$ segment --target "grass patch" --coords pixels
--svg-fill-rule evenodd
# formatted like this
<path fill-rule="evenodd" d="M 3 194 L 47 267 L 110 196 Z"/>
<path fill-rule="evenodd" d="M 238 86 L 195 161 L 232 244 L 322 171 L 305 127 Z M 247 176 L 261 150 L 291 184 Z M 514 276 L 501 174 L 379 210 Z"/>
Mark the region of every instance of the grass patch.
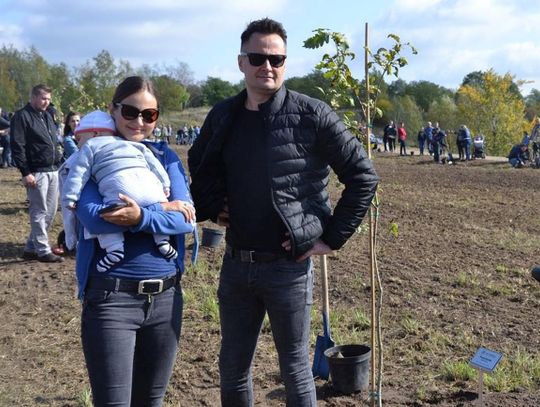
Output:
<path fill-rule="evenodd" d="M 92 401 L 91 390 L 88 388 L 84 388 L 81 392 L 77 397 L 77 406 L 80 407 L 91 407 L 93 406 Z"/>
<path fill-rule="evenodd" d="M 534 254 L 538 246 L 537 237 L 530 234 L 524 231 L 511 228 L 511 229 L 500 232 L 503 232 L 499 238 L 494 241 L 502 248 L 506 250 L 515 251 L 521 251 L 526 254 L 530 255 Z"/>
<path fill-rule="evenodd" d="M 186 273 L 191 275 L 191 277 L 204 279 L 202 278 L 210 277 L 214 278 L 215 274 L 207 260 L 203 258 L 199 258 L 195 264 L 189 264 L 186 269 Z"/>
<path fill-rule="evenodd" d="M 488 291 L 491 295 L 496 296 L 506 296 L 511 295 L 516 293 L 516 289 L 513 287 L 509 285 L 498 285 L 494 283 L 488 283 L 487 288 Z"/>
<path fill-rule="evenodd" d="M 530 353 L 522 349 L 517 349 L 515 354 L 504 357 L 493 373 L 484 375 L 484 382 L 488 390 L 498 392 L 513 392 L 522 389 L 534 389 L 540 387 L 540 353 Z M 462 382 L 472 381 L 477 379 L 478 373 L 467 361 L 460 361 L 456 362 L 448 361 L 443 364 L 441 375 L 445 381 Z"/>
<path fill-rule="evenodd" d="M 507 266 L 503 265 L 497 265 L 495 269 L 496 272 L 502 274 L 508 274 L 509 269 L 508 268 Z"/>
<path fill-rule="evenodd" d="M 484 380 L 487 388 L 493 391 L 502 392 L 511 392 L 520 389 L 531 389 L 540 385 L 540 353 L 533 354 L 521 349 L 517 349 L 516 353 L 512 356 L 503 358 L 493 373 L 485 376 Z"/>
<path fill-rule="evenodd" d="M 215 287 L 204 285 L 199 292 L 201 297 L 197 298 L 201 305 L 200 309 L 204 317 L 209 320 L 213 322 L 219 323 L 219 306 Z"/>
<path fill-rule="evenodd" d="M 370 322 L 362 310 L 338 309 L 330 311 L 330 326 L 332 333 L 332 337 L 336 344 L 353 344 L 366 343 L 369 339 L 369 332 Z M 311 311 L 312 324 L 311 335 L 311 342 L 314 343 L 318 335 L 323 335 L 323 325 L 322 316 L 319 310 L 314 307 Z"/>
<path fill-rule="evenodd" d="M 430 328 L 426 330 L 424 337 L 427 344 L 426 349 L 431 351 L 434 353 L 440 352 L 446 348 L 446 347 L 452 343 L 452 339 L 447 335 L 439 331 Z"/>
<path fill-rule="evenodd" d="M 467 381 L 475 379 L 477 375 L 477 370 L 470 366 L 468 362 L 464 361 L 453 362 L 451 361 L 447 361 L 443 363 L 442 372 L 442 376 L 445 380 L 450 381 Z"/>
<path fill-rule="evenodd" d="M 472 275 L 471 274 L 464 271 L 460 271 L 457 275 L 456 284 L 458 287 L 465 288 L 474 288 L 479 286 L 479 281 L 477 277 Z"/>
<path fill-rule="evenodd" d="M 359 309 L 354 311 L 353 316 L 353 326 L 361 330 L 367 329 L 371 326 L 371 322 L 370 318 L 366 315 L 364 311 Z"/>
<path fill-rule="evenodd" d="M 182 293 L 183 294 L 183 298 L 184 306 L 188 307 L 196 303 L 197 298 L 194 291 L 189 289 L 184 289 Z"/>
<path fill-rule="evenodd" d="M 421 323 L 417 320 L 413 318 L 409 317 L 406 317 L 401 320 L 400 325 L 406 335 L 417 335 L 421 332 L 422 327 Z"/>

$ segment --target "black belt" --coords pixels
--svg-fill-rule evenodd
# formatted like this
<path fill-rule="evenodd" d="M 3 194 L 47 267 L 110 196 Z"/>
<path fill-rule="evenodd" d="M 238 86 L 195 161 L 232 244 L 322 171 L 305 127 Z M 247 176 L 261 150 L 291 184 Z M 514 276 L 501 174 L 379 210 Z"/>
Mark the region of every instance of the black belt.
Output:
<path fill-rule="evenodd" d="M 134 280 L 108 277 L 103 278 L 95 277 L 89 277 L 89 278 L 86 288 L 110 291 L 132 292 L 147 295 L 158 294 L 174 286 L 178 280 L 177 275 L 172 276 L 161 279 Z"/>
<path fill-rule="evenodd" d="M 240 260 L 242 262 L 252 263 L 261 262 L 269 262 L 284 258 L 286 258 L 286 255 L 267 252 L 256 251 L 252 250 L 246 250 L 236 249 L 227 244 L 226 247 L 226 253 L 233 258 Z"/>

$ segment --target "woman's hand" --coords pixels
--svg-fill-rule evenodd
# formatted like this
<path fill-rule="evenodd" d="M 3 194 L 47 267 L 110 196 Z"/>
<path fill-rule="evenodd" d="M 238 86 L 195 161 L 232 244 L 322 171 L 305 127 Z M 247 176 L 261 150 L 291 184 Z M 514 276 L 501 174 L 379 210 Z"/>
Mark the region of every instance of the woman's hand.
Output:
<path fill-rule="evenodd" d="M 141 210 L 138 204 L 132 199 L 122 194 L 118 194 L 120 199 L 127 204 L 127 206 L 110 212 L 99 215 L 106 221 L 120 226 L 134 226 L 139 224 L 142 218 Z"/>
<path fill-rule="evenodd" d="M 196 217 L 195 208 L 190 202 L 178 200 L 173 200 L 175 201 L 161 202 L 161 205 L 165 211 L 174 211 L 181 212 L 185 217 L 187 222 L 195 221 Z"/>

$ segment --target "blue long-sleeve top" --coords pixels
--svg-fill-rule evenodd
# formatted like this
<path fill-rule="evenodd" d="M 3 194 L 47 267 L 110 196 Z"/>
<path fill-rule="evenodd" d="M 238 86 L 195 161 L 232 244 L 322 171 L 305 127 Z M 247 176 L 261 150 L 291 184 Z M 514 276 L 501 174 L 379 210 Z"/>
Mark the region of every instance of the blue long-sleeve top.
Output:
<path fill-rule="evenodd" d="M 75 141 L 73 133 L 70 133 L 64 137 L 63 143 L 64 151 L 64 155 L 66 159 L 68 158 L 74 153 L 78 151 L 78 147 L 76 141 Z"/>
<path fill-rule="evenodd" d="M 123 232 L 125 237 L 125 256 L 123 261 L 113 267 L 106 274 L 108 276 L 140 280 L 144 279 L 159 278 L 173 274 L 178 271 L 184 272 L 185 240 L 184 234 L 195 232 L 195 223 L 187 222 L 183 214 L 175 211 L 165 211 L 159 203 L 145 207 L 141 207 L 141 220 L 138 225 L 131 227 L 119 226 L 103 220 L 97 212 L 104 207 L 101 195 L 95 182 L 89 180 L 83 190 L 76 211 L 79 222 L 92 234 Z M 192 202 L 188 187 L 188 181 L 179 158 L 164 142 L 144 142 L 163 165 L 171 181 L 171 193 L 168 200 L 180 200 Z M 84 292 L 89 275 L 93 274 L 103 276 L 105 274 L 97 272 L 95 267 L 96 261 L 105 254 L 95 239 L 85 239 L 80 233 L 77 251 L 76 273 L 78 282 L 79 298 L 84 297 Z M 178 253 L 176 260 L 167 260 L 159 252 L 151 235 L 156 234 L 170 235 Z M 196 257 L 197 245 L 196 239 L 192 260 Z"/>

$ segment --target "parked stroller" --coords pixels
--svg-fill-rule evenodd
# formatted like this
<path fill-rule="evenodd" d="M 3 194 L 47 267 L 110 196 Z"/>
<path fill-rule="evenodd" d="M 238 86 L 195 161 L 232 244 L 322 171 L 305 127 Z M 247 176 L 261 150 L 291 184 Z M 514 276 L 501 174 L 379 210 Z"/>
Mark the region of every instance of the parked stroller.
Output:
<path fill-rule="evenodd" d="M 484 159 L 486 158 L 484 137 L 481 135 L 474 137 L 473 144 L 473 159 L 481 158 Z"/>

